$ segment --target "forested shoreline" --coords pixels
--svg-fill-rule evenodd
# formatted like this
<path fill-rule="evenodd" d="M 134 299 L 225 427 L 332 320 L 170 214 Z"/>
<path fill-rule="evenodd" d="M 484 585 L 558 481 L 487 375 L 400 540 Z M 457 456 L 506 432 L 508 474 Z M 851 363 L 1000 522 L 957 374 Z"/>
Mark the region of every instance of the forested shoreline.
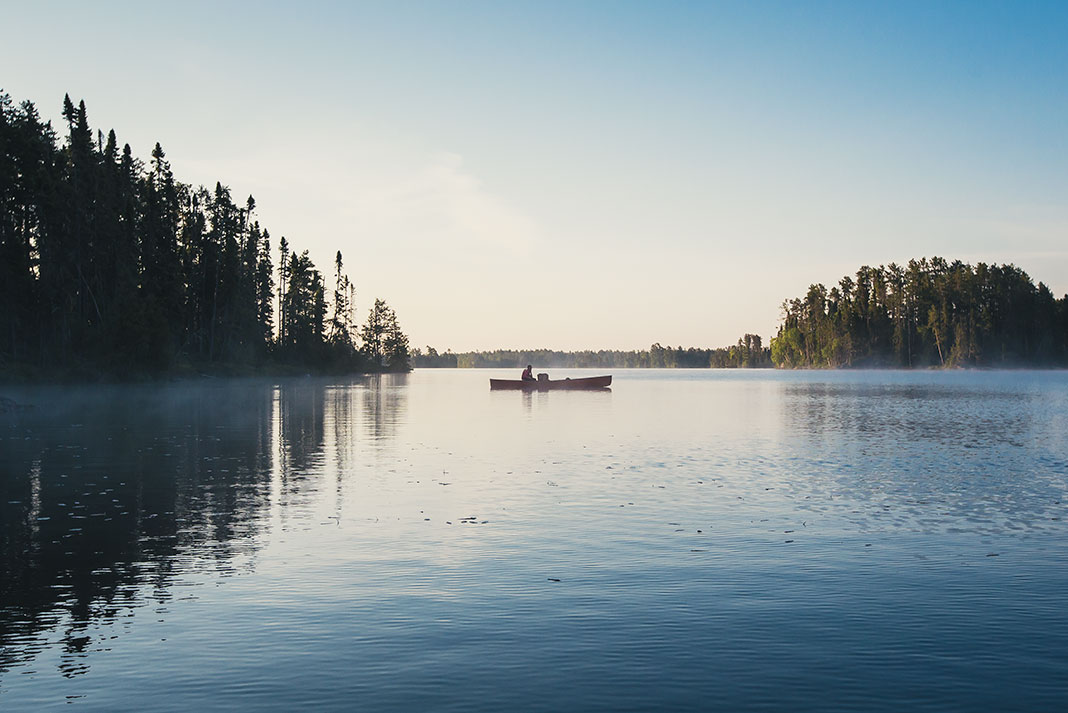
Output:
<path fill-rule="evenodd" d="M 862 266 L 853 277 L 845 276 L 830 291 L 822 284 L 812 285 L 805 296 L 783 302 L 783 323 L 770 344 L 772 360 L 777 367 L 1059 367 L 1068 366 L 1068 295 L 1056 299 L 1050 289 L 1040 281 L 1036 286 L 1027 273 L 1013 265 L 968 264 L 938 257 L 909 261 L 908 265 Z"/>
<path fill-rule="evenodd" d="M 239 204 L 221 181 L 210 189 L 177 181 L 158 142 L 147 165 L 134 156 L 128 143 L 120 148 L 115 132 L 91 131 L 84 101 L 75 106 L 67 95 L 62 105 L 66 131 L 62 138 L 29 100 L 16 104 L 9 95 L 0 91 L 0 376 L 11 378 L 129 378 L 202 373 L 346 373 L 409 370 L 408 341 L 393 310 L 382 300 L 375 300 L 362 327 L 355 322 L 355 288 L 344 270 L 341 251 L 337 251 L 332 277 L 324 277 L 305 251 L 298 252 L 283 236 L 276 243 L 257 219 L 253 196 Z"/>

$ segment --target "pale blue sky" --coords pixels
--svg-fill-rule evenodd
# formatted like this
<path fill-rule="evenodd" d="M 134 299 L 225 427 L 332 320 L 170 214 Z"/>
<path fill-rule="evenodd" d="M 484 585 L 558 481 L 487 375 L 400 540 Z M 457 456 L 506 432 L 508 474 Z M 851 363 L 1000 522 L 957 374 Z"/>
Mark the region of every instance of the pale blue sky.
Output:
<path fill-rule="evenodd" d="M 414 344 L 459 350 L 502 347 L 643 348 L 652 343 L 721 346 L 748 331 L 773 336 L 782 300 L 802 294 L 811 282 L 830 284 L 860 266 L 934 255 L 971 261 L 1014 262 L 1062 295 L 1068 282 L 1068 2 L 874 3 L 221 3 L 15 3 L 3 1 L 0 86 L 19 100 L 32 99 L 57 125 L 63 93 L 86 101 L 93 128 L 112 129 L 144 159 L 160 140 L 180 180 L 211 185 L 221 179 L 239 196 L 256 195 L 261 221 L 276 239 L 284 234 L 328 272 L 335 249 L 343 250 L 362 315 L 376 295 L 395 307 Z"/>

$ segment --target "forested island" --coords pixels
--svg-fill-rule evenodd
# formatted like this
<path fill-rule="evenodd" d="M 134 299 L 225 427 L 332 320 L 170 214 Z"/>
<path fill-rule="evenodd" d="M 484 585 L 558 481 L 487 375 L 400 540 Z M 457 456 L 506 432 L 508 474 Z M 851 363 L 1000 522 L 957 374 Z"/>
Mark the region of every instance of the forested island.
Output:
<path fill-rule="evenodd" d="M 1012 265 L 968 264 L 936 257 L 877 267 L 862 266 L 853 277 L 845 276 L 830 291 L 822 284 L 812 285 L 805 296 L 784 302 L 782 325 L 770 344 L 772 361 L 779 367 L 980 367 L 984 366 L 1047 367 L 1068 365 L 1068 295 L 1057 299 L 1042 281 L 1036 285 L 1024 271 Z"/>
<path fill-rule="evenodd" d="M 95 378 L 207 373 L 221 374 L 404 371 L 409 369 L 408 341 L 393 310 L 383 300 L 375 300 L 362 327 L 355 322 L 355 286 L 343 270 L 342 252 L 337 251 L 332 277 L 323 277 L 305 251 L 299 252 L 283 236 L 275 243 L 256 218 L 254 197 L 236 204 L 228 187 L 218 182 L 212 190 L 176 180 L 158 142 L 147 165 L 133 156 L 129 144 L 120 147 L 115 132 L 91 131 L 84 101 L 75 106 L 67 95 L 63 101 L 64 137 L 40 117 L 32 101 L 17 103 L 0 91 L 0 374 L 7 378 Z"/>

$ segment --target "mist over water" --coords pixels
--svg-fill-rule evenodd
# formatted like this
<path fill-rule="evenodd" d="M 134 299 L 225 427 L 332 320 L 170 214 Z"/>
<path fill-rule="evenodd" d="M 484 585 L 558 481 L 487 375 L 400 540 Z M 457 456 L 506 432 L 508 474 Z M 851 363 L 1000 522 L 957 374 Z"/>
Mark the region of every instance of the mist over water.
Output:
<path fill-rule="evenodd" d="M 1054 710 L 1068 706 L 1068 531 L 1068 372 L 825 372 L 616 370 L 611 392 L 490 392 L 487 378 L 517 374 L 485 370 L 419 370 L 412 374 L 345 381 L 217 381 L 148 386 L 7 389 L 2 394 L 34 407 L 0 414 L 0 708 L 15 711 L 69 704 L 87 710 L 152 709 L 619 710 L 687 709 L 894 710 Z M 555 370 L 552 378 L 593 373 Z"/>

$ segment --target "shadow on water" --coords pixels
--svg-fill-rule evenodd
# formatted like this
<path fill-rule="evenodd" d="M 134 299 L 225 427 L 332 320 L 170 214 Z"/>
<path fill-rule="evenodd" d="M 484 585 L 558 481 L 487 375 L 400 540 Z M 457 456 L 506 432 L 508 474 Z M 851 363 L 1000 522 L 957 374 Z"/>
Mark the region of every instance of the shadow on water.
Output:
<path fill-rule="evenodd" d="M 270 526 L 270 508 L 298 505 L 318 489 L 328 423 L 338 444 L 358 437 L 352 422 L 363 422 L 368 438 L 390 438 L 404 402 L 403 378 L 377 377 L 369 381 L 340 384 L 305 379 L 278 384 L 248 381 L 170 385 L 33 389 L 18 395 L 18 402 L 35 404 L 33 409 L 0 417 L 0 675 L 33 659 L 48 646 L 61 646 L 61 672 L 68 677 L 87 671 L 86 654 L 106 645 L 102 631 L 140 606 L 165 607 L 185 574 L 210 572 L 224 578 L 254 564 L 254 556 Z"/>

